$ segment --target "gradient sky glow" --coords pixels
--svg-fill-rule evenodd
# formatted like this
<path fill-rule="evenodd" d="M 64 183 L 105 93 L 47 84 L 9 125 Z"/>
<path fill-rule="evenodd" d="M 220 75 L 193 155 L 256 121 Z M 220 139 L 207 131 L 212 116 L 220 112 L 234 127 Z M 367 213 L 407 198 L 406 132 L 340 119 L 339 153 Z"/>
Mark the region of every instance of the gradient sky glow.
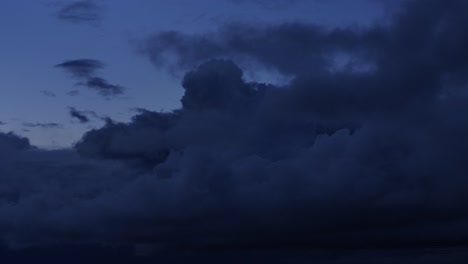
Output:
<path fill-rule="evenodd" d="M 2 92 L 0 99 L 0 120 L 6 124 L 0 126 L 0 131 L 14 131 L 29 138 L 34 145 L 47 148 L 68 147 L 91 127 L 100 127 L 102 122 L 97 120 L 85 125 L 71 119 L 68 113 L 68 107 L 74 107 L 79 110 L 92 111 L 119 121 L 127 121 L 134 113 L 130 109 L 143 108 L 154 110 L 170 110 L 181 106 L 179 101 L 183 92 L 180 86 L 180 77 L 154 67 L 147 58 L 138 53 L 138 41 L 150 35 L 165 30 L 193 33 L 209 31 L 226 22 L 265 23 L 277 23 L 295 21 L 313 22 L 328 26 L 368 25 L 374 21 L 385 19 L 384 7 L 377 1 L 298 1 L 290 4 L 268 2 L 205 0 L 198 1 L 186 0 L 134 0 L 95 1 L 102 9 L 102 20 L 95 23 L 75 23 L 59 20 L 55 15 L 59 9 L 73 1 L 54 1 L 6 0 L 0 2 L 0 31 L 2 35 L 2 48 L 0 52 L 0 85 Z M 74 85 L 67 74 L 53 66 L 64 61 L 83 58 L 101 60 L 107 67 L 101 71 L 101 75 L 111 82 L 126 87 L 126 93 L 110 100 L 103 98 L 96 93 Z M 24 122 L 35 123 L 62 123 L 64 128 L 24 128 Z M 70 90 L 81 90 L 78 96 L 66 95 Z M 44 96 L 44 90 L 49 92 L 56 96 Z"/>

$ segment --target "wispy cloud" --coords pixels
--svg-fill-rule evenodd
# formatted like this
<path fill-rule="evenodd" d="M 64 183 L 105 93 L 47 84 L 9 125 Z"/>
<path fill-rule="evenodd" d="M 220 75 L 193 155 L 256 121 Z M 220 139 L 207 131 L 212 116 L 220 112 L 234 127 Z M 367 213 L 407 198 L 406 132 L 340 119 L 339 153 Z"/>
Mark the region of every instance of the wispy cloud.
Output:
<path fill-rule="evenodd" d="M 41 94 L 47 97 L 56 97 L 56 94 L 54 92 L 46 90 L 42 90 L 44 91 L 41 91 Z"/>
<path fill-rule="evenodd" d="M 55 67 L 64 69 L 74 77 L 77 78 L 89 78 L 97 73 L 98 70 L 104 68 L 105 65 L 101 61 L 92 59 L 79 59 L 75 60 L 69 60 L 65 61 L 62 63 L 55 65 Z"/>
<path fill-rule="evenodd" d="M 69 114 L 72 118 L 76 119 L 81 123 L 89 123 L 91 120 L 91 118 L 95 118 L 102 119 L 96 112 L 92 111 L 80 111 L 76 109 L 73 107 L 69 107 Z"/>
<path fill-rule="evenodd" d="M 76 85 L 80 86 L 84 86 L 93 90 L 97 91 L 100 95 L 108 97 L 123 94 L 124 89 L 122 86 L 109 83 L 107 80 L 101 77 L 97 76 L 98 70 L 102 69 L 105 65 L 100 61 L 92 59 L 78 59 L 76 60 L 68 60 L 62 63 L 55 65 L 56 68 L 60 68 L 64 70 L 71 75 L 71 77 L 77 80 Z M 72 91 L 67 94 L 73 96 L 77 95 L 77 91 Z"/>
<path fill-rule="evenodd" d="M 73 90 L 68 92 L 67 91 L 66 95 L 74 97 L 75 96 L 79 95 L 80 93 L 80 92 L 76 90 Z"/>
<path fill-rule="evenodd" d="M 54 123 L 36 123 L 24 122 L 23 125 L 24 127 L 33 128 L 48 128 L 46 129 L 52 128 L 56 129 L 59 128 L 63 128 L 63 126 L 62 124 Z"/>
<path fill-rule="evenodd" d="M 56 16 L 60 20 L 73 23 L 92 23 L 94 24 L 102 20 L 103 12 L 103 8 L 95 1 L 87 0 L 89 1 L 77 1 L 67 4 L 63 6 L 57 11 Z"/>
<path fill-rule="evenodd" d="M 100 95 L 107 96 L 123 94 L 123 87 L 118 85 L 112 84 L 111 84 L 106 80 L 100 77 L 93 77 L 88 79 L 85 83 L 80 83 L 83 85 L 92 89 L 99 91 Z"/>

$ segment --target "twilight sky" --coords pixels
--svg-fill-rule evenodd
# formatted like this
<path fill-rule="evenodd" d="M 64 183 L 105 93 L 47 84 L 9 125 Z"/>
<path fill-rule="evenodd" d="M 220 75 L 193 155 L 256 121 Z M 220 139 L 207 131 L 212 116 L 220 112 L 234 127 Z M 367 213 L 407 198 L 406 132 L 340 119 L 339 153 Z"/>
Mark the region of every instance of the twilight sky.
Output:
<path fill-rule="evenodd" d="M 3 95 L 0 99 L 0 120 L 5 124 L 0 127 L 0 131 L 14 131 L 29 138 L 34 145 L 49 148 L 68 147 L 91 127 L 102 126 L 100 119 L 93 118 L 89 123 L 83 124 L 71 118 L 68 112 L 69 106 L 81 111 L 95 111 L 98 115 L 126 122 L 134 113 L 130 109 L 141 108 L 153 110 L 171 110 L 179 107 L 183 90 L 180 86 L 180 77 L 162 68 L 153 66 L 147 56 L 139 52 L 140 43 L 149 36 L 162 31 L 173 30 L 192 34 L 214 30 L 220 25 L 231 22 L 263 24 L 297 21 L 316 23 L 329 27 L 338 26 L 365 25 L 385 18 L 382 6 L 378 1 L 283 1 L 203 0 L 199 1 L 185 0 L 128 0 L 99 1 L 5 0 L 0 3 L 0 30 L 2 36 L 0 79 Z M 104 97 L 92 90 L 79 86 L 64 72 L 53 66 L 68 60 L 90 59 L 97 60 L 105 65 L 99 72 L 99 76 L 111 83 L 125 87 L 125 92 L 117 96 Z M 61 125 L 53 127 L 25 127 L 24 123 L 44 124 L 55 123 Z M 267 82 L 264 76 L 257 72 L 257 78 Z M 88 9 L 75 3 L 83 3 L 92 7 Z M 70 91 L 79 91 L 78 95 L 70 96 Z"/>
<path fill-rule="evenodd" d="M 47 1 L 5 0 L 0 3 L 0 25 L 2 34 L 0 80 L 3 94 L 0 98 L 0 263 L 84 263 L 188 263 L 314 263 L 323 264 L 362 263 L 465 263 L 468 258 L 468 162 L 468 2 L 464 0 L 310 0 L 98 1 Z"/>

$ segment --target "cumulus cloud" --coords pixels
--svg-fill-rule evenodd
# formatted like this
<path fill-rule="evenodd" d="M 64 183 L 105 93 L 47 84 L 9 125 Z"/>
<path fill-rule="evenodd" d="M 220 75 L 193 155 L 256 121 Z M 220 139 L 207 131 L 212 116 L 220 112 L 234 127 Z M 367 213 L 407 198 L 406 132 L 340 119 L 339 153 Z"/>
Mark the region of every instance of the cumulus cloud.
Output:
<path fill-rule="evenodd" d="M 1 177 L 0 192 L 1 203 L 0 208 L 0 215 L 4 216 L 0 222 L 2 233 L 1 238 L 2 242 L 19 242 L 23 245 L 30 244 L 42 244 L 50 242 L 67 242 L 73 242 L 73 232 L 81 232 L 77 230 L 68 229 L 66 222 L 77 216 L 78 211 L 72 208 L 70 202 L 75 201 L 79 204 L 87 200 L 92 200 L 101 194 L 105 193 L 105 186 L 112 188 L 116 187 L 116 183 L 131 175 L 129 171 L 116 164 L 81 159 L 75 152 L 70 150 L 50 151 L 41 150 L 33 147 L 29 144 L 28 140 L 12 134 L 0 134 Z M 58 229 L 72 231 L 68 235 L 63 233 L 56 238 L 51 225 L 59 224 Z M 30 227 L 24 229 L 20 227 L 25 224 Z M 52 224 L 54 217 L 57 222 Z M 126 175 L 122 179 L 119 175 Z M 79 222 L 84 219 L 75 219 Z M 85 223 L 82 227 L 87 228 Z"/>
<path fill-rule="evenodd" d="M 164 139 L 151 135 L 159 135 L 171 127 L 172 120 L 176 118 L 178 114 L 170 113 L 159 113 L 148 111 L 133 117 L 133 126 L 129 126 L 121 123 L 116 123 L 110 119 L 107 119 L 106 124 L 103 128 L 87 132 L 75 147 L 82 155 L 94 158 L 99 158 L 121 160 L 126 160 L 132 162 L 136 162 L 137 164 L 151 167 L 164 161 L 169 156 L 169 150 L 164 144 Z"/>
<path fill-rule="evenodd" d="M 175 53 L 184 62 L 177 65 L 201 64 L 187 72 L 182 81 L 184 91 L 181 109 L 171 112 L 154 112 L 142 109 L 129 123 L 118 123 L 109 119 L 102 128 L 89 131 L 75 145 L 73 150 L 46 151 L 25 147 L 19 148 L 12 142 L 25 142 L 11 135 L 2 135 L 7 143 L 0 150 L 1 187 L 0 220 L 0 239 L 10 244 L 77 243 L 99 242 L 103 243 L 146 244 L 176 248 L 206 249 L 295 248 L 359 249 L 400 247 L 411 248 L 465 246 L 468 238 L 468 195 L 466 191 L 468 165 L 464 160 L 468 155 L 468 109 L 466 44 L 468 40 L 468 25 L 465 13 L 467 2 L 454 0 L 446 4 L 435 0 L 409 1 L 390 23 L 356 31 L 349 29 L 327 31 L 308 25 L 284 25 L 235 31 L 241 37 L 231 45 L 204 46 L 206 50 L 190 49 L 200 38 L 183 39 L 183 47 Z M 235 63 L 239 56 L 244 56 L 293 76 L 293 81 L 283 86 L 245 81 L 242 68 Z M 374 65 L 371 70 L 361 71 L 351 66 L 331 70 L 328 58 L 346 52 Z M 157 62 L 158 54 L 167 50 L 158 48 L 151 58 Z M 262 39 L 274 40 L 278 46 L 264 43 Z"/>
<path fill-rule="evenodd" d="M 17 135 L 11 132 L 8 133 L 0 133 L 0 145 L 2 150 L 5 149 L 20 149 L 20 150 L 32 148 L 28 139 Z"/>
<path fill-rule="evenodd" d="M 56 16 L 60 20 L 73 23 L 97 23 L 102 19 L 103 9 L 100 5 L 98 5 L 96 1 L 86 0 L 88 1 L 75 1 L 67 4 L 63 6 L 57 11 Z"/>
<path fill-rule="evenodd" d="M 105 66 L 101 61 L 90 59 L 79 59 L 75 60 L 68 60 L 62 63 L 55 65 L 56 68 L 60 68 L 64 70 L 69 73 L 72 77 L 78 81 L 76 85 L 80 86 L 84 86 L 90 89 L 97 91 L 100 95 L 108 97 L 118 95 L 123 93 L 124 88 L 121 86 L 109 83 L 106 79 L 97 76 L 97 72 Z M 72 91 L 67 94 L 73 96 L 77 96 L 77 91 Z"/>

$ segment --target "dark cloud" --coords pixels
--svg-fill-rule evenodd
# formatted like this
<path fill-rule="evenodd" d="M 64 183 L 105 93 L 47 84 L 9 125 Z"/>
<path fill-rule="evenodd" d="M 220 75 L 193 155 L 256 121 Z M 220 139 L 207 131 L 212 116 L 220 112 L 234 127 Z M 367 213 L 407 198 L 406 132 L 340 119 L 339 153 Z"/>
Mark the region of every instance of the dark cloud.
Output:
<path fill-rule="evenodd" d="M 56 17 L 63 21 L 75 23 L 95 23 L 99 22 L 102 18 L 103 8 L 94 1 L 89 0 L 87 1 L 75 1 L 67 4 L 61 7 L 56 14 Z"/>
<path fill-rule="evenodd" d="M 181 67 L 203 62 L 187 72 L 182 81 L 184 92 L 181 109 L 165 113 L 142 109 L 126 124 L 107 119 L 104 127 L 88 131 L 72 150 L 48 151 L 26 148 L 0 147 L 0 197 L 5 201 L 0 206 L 0 227 L 0 239 L 11 245 L 69 243 L 90 243 L 148 245 L 147 250 L 177 249 L 222 252 L 267 249 L 289 250 L 301 248 L 319 250 L 368 252 L 372 249 L 403 250 L 466 247 L 468 239 L 467 186 L 468 126 L 467 59 L 468 21 L 463 11 L 468 6 L 465 1 L 409 1 L 390 23 L 362 29 L 340 29 L 328 30 L 300 23 L 266 27 L 237 26 L 210 39 L 176 33 L 170 36 L 172 46 L 166 43 L 151 51 L 152 59 L 159 64 L 161 54 L 172 48 Z M 292 81 L 283 86 L 246 81 L 236 60 L 253 60 L 262 65 L 292 76 Z M 419 258 L 421 263 L 444 262 L 436 253 L 434 260 Z M 372 263 L 379 262 L 354 256 L 354 262 Z M 400 262 L 406 257 L 398 256 L 388 263 Z M 338 67 L 333 63 L 344 59 L 346 65 Z M 345 263 L 346 259 L 335 259 L 329 261 Z"/>
<path fill-rule="evenodd" d="M 80 94 L 80 92 L 76 90 L 73 90 L 66 93 L 66 94 L 70 96 L 76 96 Z"/>
<path fill-rule="evenodd" d="M 156 174 L 166 179 L 184 178 L 195 185 L 188 192 L 200 193 L 200 214 L 217 215 L 216 227 L 202 225 L 204 234 L 221 234 L 222 242 L 230 245 L 301 244 L 331 247 L 354 246 L 365 247 L 377 244 L 384 246 L 400 245 L 408 247 L 464 243 L 468 237 L 465 215 L 460 211 L 464 207 L 462 190 L 456 187 L 465 183 L 463 175 L 468 168 L 455 161 L 467 154 L 463 142 L 468 123 L 455 117 L 466 111 L 460 98 L 466 79 L 460 74 L 468 65 L 462 47 L 468 32 L 464 17 L 456 10 L 464 10 L 465 3 L 457 0 L 446 6 L 437 1 L 412 1 L 387 25 L 358 29 L 327 29 L 299 23 L 262 27 L 243 25 L 229 25 L 210 35 L 186 35 L 176 32 L 165 32 L 151 39 L 148 46 L 151 59 L 159 66 L 166 65 L 167 51 L 175 58 L 175 66 L 184 68 L 201 62 L 208 61 L 185 75 L 182 84 L 185 91 L 180 112 L 166 114 L 142 112 L 129 124 L 108 124 L 104 128 L 87 133 L 75 148 L 85 156 L 112 159 L 149 161 Z M 254 60 L 264 66 L 294 77 L 286 87 L 244 82 L 242 69 L 229 60 L 209 60 L 213 58 L 231 57 L 239 61 Z M 449 226 L 452 222 L 458 223 L 456 231 Z M 337 67 L 339 61 L 344 59 L 344 66 Z M 456 94 L 447 95 L 447 88 Z"/>
<path fill-rule="evenodd" d="M 258 27 L 244 24 L 231 24 L 223 26 L 216 32 L 198 35 L 193 35 L 172 31 L 161 32 L 149 38 L 142 48 L 143 52 L 147 53 L 154 64 L 159 67 L 181 68 L 186 69 L 212 58 L 231 58 L 241 61 L 249 62 L 254 61 L 269 69 L 276 69 L 285 74 L 295 74 L 303 72 L 309 72 L 313 69 L 320 70 L 330 65 L 335 54 L 351 52 L 358 57 L 356 62 L 363 55 L 371 51 L 369 45 L 373 45 L 373 41 L 378 41 L 379 35 L 373 37 L 373 32 L 358 32 L 352 29 L 336 29 L 328 30 L 316 25 L 296 23 L 288 23 L 279 25 Z M 367 57 L 363 57 L 364 63 Z"/>
<path fill-rule="evenodd" d="M 317 74 L 317 71 L 333 69 L 337 63 L 356 71 L 365 68 L 372 69 L 386 60 L 398 64 L 394 57 L 397 52 L 399 57 L 411 56 L 404 62 L 411 62 L 410 58 L 423 55 L 428 60 L 433 59 L 433 63 L 442 67 L 459 62 L 463 63 L 463 54 L 454 54 L 464 42 L 464 20 L 457 15 L 450 16 L 458 10 L 453 10 L 453 6 L 460 3 L 441 4 L 437 2 L 430 2 L 434 10 L 439 8 L 442 10 L 432 12 L 433 16 L 424 17 L 425 13 L 417 14 L 419 2 L 406 1 L 407 10 L 401 13 L 391 22 L 391 26 L 380 25 L 367 28 L 337 28 L 329 29 L 319 26 L 296 22 L 276 25 L 256 26 L 245 24 L 230 24 L 222 26 L 216 31 L 204 34 L 189 34 L 173 31 L 161 32 L 149 38 L 143 45 L 142 49 L 157 66 L 187 69 L 213 58 L 230 58 L 245 64 L 256 62 L 268 69 L 275 69 L 287 75 Z M 421 20 L 417 20 L 416 16 L 421 16 Z M 416 50 L 424 46 L 425 50 Z M 418 62 L 422 63 L 422 56 Z"/>
<path fill-rule="evenodd" d="M 98 90 L 100 94 L 104 96 L 118 95 L 123 93 L 123 87 L 122 87 L 118 85 L 111 84 L 106 80 L 102 78 L 98 77 L 92 77 L 87 80 L 86 83 L 82 84 L 92 89 Z"/>
<path fill-rule="evenodd" d="M 2 121 L 0 121 L 0 125 L 5 125 L 6 123 Z"/>
<path fill-rule="evenodd" d="M 64 69 L 66 71 L 76 78 L 89 78 L 95 75 L 98 70 L 104 68 L 104 64 L 100 61 L 92 59 L 79 59 L 77 60 L 68 60 L 62 63 L 55 65 L 55 67 Z"/>
<path fill-rule="evenodd" d="M 256 97 L 259 92 L 254 85 L 250 85 L 245 83 L 242 78 L 243 73 L 241 69 L 231 61 L 215 60 L 201 65 L 197 70 L 187 73 L 182 81 L 182 85 L 185 90 L 185 93 L 181 100 L 182 104 L 185 109 L 197 110 L 212 109 L 226 109 L 228 108 L 236 110 L 240 108 L 244 110 L 249 107 L 250 104 L 254 103 Z"/>
<path fill-rule="evenodd" d="M 43 90 L 42 92 L 41 90 L 41 94 L 47 97 L 56 97 L 56 94 L 53 92 L 47 90 Z"/>
<path fill-rule="evenodd" d="M 23 123 L 23 126 L 30 128 L 63 128 L 63 125 L 56 123 L 34 123 L 27 122 Z"/>
<path fill-rule="evenodd" d="M 96 91 L 103 96 L 113 96 L 122 94 L 124 89 L 122 86 L 112 84 L 103 78 L 96 76 L 98 70 L 104 68 L 104 64 L 98 60 L 88 59 L 80 59 L 76 60 L 69 60 L 59 64 L 55 65 L 55 67 L 63 69 L 67 72 L 71 74 L 74 79 L 78 80 L 77 85 L 86 87 Z M 71 96 L 76 96 L 78 93 L 78 91 L 72 91 L 67 94 Z"/>
<path fill-rule="evenodd" d="M 140 114 L 133 117 L 132 121 L 134 125 L 130 126 L 124 124 L 116 123 L 110 119 L 106 119 L 106 124 L 102 129 L 88 131 L 79 142 L 75 146 L 78 152 L 85 156 L 96 158 L 100 158 L 120 160 L 126 160 L 151 167 L 167 159 L 170 149 L 166 147 L 162 139 L 158 138 L 153 138 L 156 140 L 148 140 L 154 137 L 150 135 L 159 135 L 170 128 L 173 121 L 179 115 L 176 113 L 158 113 L 145 110 L 141 110 Z M 125 140 L 128 144 L 119 144 Z"/>
<path fill-rule="evenodd" d="M 91 118 L 100 118 L 98 114 L 96 112 L 92 111 L 80 111 L 76 109 L 73 107 L 69 107 L 69 113 L 71 117 L 76 119 L 81 123 L 87 123 L 91 121 Z"/>
<path fill-rule="evenodd" d="M 72 107 L 69 108 L 69 113 L 72 118 L 76 118 L 77 119 L 82 123 L 86 123 L 90 121 L 86 114 L 80 111 L 79 111 Z"/>
<path fill-rule="evenodd" d="M 30 149 L 31 147 L 30 143 L 28 139 L 17 135 L 11 132 L 7 133 L 0 133 L 0 147 L 2 150 L 7 149 L 14 149 L 19 150 Z"/>

